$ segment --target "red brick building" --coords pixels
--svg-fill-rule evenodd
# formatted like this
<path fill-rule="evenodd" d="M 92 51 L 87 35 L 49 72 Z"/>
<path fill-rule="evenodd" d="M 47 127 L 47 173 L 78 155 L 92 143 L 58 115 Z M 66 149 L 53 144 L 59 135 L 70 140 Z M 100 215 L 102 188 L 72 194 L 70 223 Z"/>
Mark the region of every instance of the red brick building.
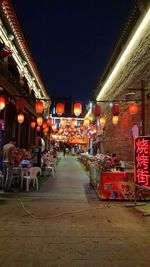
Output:
<path fill-rule="evenodd" d="M 106 117 L 107 121 L 105 127 L 105 131 L 101 132 L 100 142 L 97 144 L 103 143 L 104 152 L 109 151 L 116 154 L 123 160 L 133 161 L 134 146 L 133 137 L 135 131 L 134 125 L 138 125 L 140 132 L 139 134 L 150 135 L 150 60 L 150 5 L 149 1 L 137 1 L 124 28 L 124 30 L 119 40 L 111 58 L 101 78 L 97 87 L 96 100 L 105 102 L 99 102 L 102 108 L 102 115 Z M 135 116 L 129 113 L 128 104 L 126 96 L 129 92 L 135 92 L 133 99 L 138 105 L 138 112 Z M 118 125 L 113 125 L 112 121 L 112 113 L 110 105 L 115 104 L 115 103 L 119 104 L 120 109 Z M 145 92 L 145 99 L 142 100 L 141 92 Z M 91 111 L 90 109 L 86 116 L 90 115 Z M 143 88 L 142 91 L 139 89 Z"/>

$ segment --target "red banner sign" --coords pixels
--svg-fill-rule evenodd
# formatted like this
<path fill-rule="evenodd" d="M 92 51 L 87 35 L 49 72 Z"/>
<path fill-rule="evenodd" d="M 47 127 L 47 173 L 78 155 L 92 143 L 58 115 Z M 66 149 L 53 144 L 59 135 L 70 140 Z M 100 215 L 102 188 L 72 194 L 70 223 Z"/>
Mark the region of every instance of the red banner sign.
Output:
<path fill-rule="evenodd" d="M 150 136 L 146 136 L 142 137 L 139 137 L 135 138 L 135 180 L 136 184 L 146 187 L 150 187 Z"/>

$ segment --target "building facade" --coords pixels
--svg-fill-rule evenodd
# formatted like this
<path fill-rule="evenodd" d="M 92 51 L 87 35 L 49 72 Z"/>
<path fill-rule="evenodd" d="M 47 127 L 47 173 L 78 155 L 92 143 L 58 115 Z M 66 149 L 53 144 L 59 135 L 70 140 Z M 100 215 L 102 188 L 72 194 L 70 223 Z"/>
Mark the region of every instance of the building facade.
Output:
<path fill-rule="evenodd" d="M 104 152 L 108 151 L 112 153 L 117 153 L 122 160 L 126 160 L 133 161 L 134 155 L 134 137 L 138 135 L 149 135 L 150 133 L 150 71 L 150 1 L 136 1 L 122 34 L 103 74 L 99 81 L 96 91 L 96 100 L 101 105 L 102 111 L 102 115 L 106 117 L 106 124 L 104 129 L 101 133 L 103 141 L 102 147 Z M 112 105 L 118 104 L 120 109 L 118 122 L 115 126 L 112 122 Z M 138 110 L 137 114 L 131 115 L 129 111 L 129 101 L 131 104 L 131 100 L 138 105 Z M 88 117 L 91 113 L 91 109 L 86 115 Z"/>
<path fill-rule="evenodd" d="M 0 3 L 0 96 L 5 97 L 6 107 L 0 111 L 0 140 L 1 146 L 13 137 L 17 137 L 17 146 L 21 148 L 28 148 L 32 144 L 34 144 L 37 135 L 36 128 L 31 128 L 30 124 L 32 120 L 36 120 L 37 116 L 35 109 L 35 103 L 37 99 L 43 100 L 45 111 L 44 115 L 48 115 L 51 102 L 41 78 L 31 53 L 29 49 L 25 38 L 12 5 L 10 0 L 1 0 Z M 20 112 L 24 114 L 24 122 L 20 124 L 17 120 L 17 116 Z"/>

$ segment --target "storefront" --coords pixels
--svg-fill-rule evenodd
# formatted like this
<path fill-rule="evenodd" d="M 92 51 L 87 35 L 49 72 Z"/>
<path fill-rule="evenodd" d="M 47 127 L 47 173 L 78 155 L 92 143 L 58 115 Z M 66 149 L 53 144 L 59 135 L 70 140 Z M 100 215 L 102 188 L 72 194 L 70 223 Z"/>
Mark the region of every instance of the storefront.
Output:
<path fill-rule="evenodd" d="M 84 152 L 81 156 L 81 161 L 89 172 L 90 179 L 90 183 L 95 191 L 99 198 L 103 200 L 150 200 L 150 191 L 149 187 L 142 183 L 146 182 L 146 178 L 141 180 L 140 181 L 140 185 L 135 179 L 135 171 L 134 173 L 135 166 L 130 164 L 127 162 L 121 162 L 120 168 L 116 168 L 112 163 L 111 158 L 106 155 L 102 154 L 98 154 L 94 156 L 91 156 Z"/>

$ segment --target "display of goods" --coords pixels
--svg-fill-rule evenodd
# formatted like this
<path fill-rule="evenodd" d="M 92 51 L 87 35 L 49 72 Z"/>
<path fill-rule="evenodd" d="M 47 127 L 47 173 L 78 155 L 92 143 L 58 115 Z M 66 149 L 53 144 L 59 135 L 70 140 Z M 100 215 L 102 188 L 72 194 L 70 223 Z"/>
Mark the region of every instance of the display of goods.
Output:
<path fill-rule="evenodd" d="M 101 154 L 96 154 L 95 157 L 95 162 L 96 166 L 100 167 L 98 168 L 104 171 L 110 171 L 113 167 L 113 163 L 111 157 L 107 155 L 100 153 Z"/>

